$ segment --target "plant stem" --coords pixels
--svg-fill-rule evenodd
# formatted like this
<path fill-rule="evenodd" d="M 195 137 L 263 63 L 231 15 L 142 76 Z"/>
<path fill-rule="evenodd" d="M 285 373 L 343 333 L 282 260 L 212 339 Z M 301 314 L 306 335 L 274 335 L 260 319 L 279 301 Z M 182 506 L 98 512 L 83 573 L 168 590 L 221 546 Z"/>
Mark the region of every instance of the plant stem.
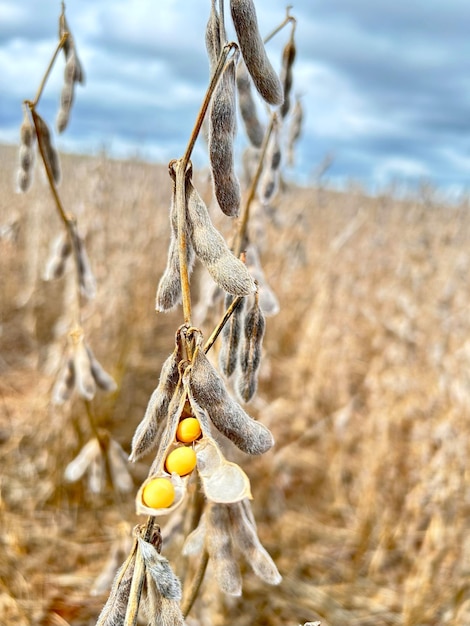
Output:
<path fill-rule="evenodd" d="M 266 130 L 262 145 L 260 151 L 258 166 L 250 186 L 239 220 L 237 233 L 235 237 L 235 243 L 233 249 L 235 256 L 239 257 L 244 245 L 250 213 L 251 204 L 255 196 L 257 188 L 262 172 L 264 159 L 269 141 L 274 127 L 275 113 L 273 113 L 269 124 Z"/>
<path fill-rule="evenodd" d="M 145 574 L 145 567 L 142 556 L 138 547 L 137 546 L 135 567 L 131 587 L 129 594 L 129 601 L 123 626 L 136 626 L 137 623 L 139 607 L 144 584 Z M 149 542 L 154 527 L 155 517 L 149 515 L 143 539 L 147 542 Z"/>
<path fill-rule="evenodd" d="M 203 348 L 205 355 L 212 347 L 223 328 L 235 310 L 240 304 L 245 296 L 236 296 L 233 300 L 219 323 L 213 331 L 205 344 Z"/>
<path fill-rule="evenodd" d="M 231 42 L 224 45 L 216 67 L 212 76 L 202 104 L 200 109 L 185 152 L 181 160 L 183 165 L 183 169 L 185 170 L 190 160 L 193 149 L 203 123 L 210 101 L 219 79 L 225 66 L 225 64 L 231 50 L 239 48 L 235 42 Z"/>
<path fill-rule="evenodd" d="M 41 96 L 50 73 L 55 62 L 57 56 L 67 40 L 69 36 L 69 33 L 65 32 L 62 36 L 51 59 L 47 69 L 43 77 L 33 102 L 31 103 L 34 108 L 38 103 Z"/>
<path fill-rule="evenodd" d="M 198 567 L 190 586 L 188 594 L 183 600 L 181 608 L 184 618 L 186 618 L 190 611 L 196 599 L 205 574 L 209 559 L 208 551 L 204 549 L 199 562 Z"/>
<path fill-rule="evenodd" d="M 268 35 L 264 38 L 264 43 L 268 42 L 276 35 L 289 23 L 293 23 L 294 29 L 296 24 L 296 19 L 290 15 L 290 10 L 293 5 L 288 5 L 286 8 L 286 16 L 284 20 Z"/>

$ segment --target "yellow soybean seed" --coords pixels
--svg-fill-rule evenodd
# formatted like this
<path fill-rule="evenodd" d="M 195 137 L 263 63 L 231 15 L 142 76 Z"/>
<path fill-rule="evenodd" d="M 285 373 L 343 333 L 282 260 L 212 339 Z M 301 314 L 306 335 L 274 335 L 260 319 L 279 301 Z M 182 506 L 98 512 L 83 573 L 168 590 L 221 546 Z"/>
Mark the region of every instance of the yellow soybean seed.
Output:
<path fill-rule="evenodd" d="M 192 417 L 188 417 L 180 421 L 177 428 L 176 435 L 177 440 L 181 442 L 188 443 L 195 441 L 199 437 L 201 433 L 200 425 L 197 419 Z"/>
<path fill-rule="evenodd" d="M 145 506 L 156 509 L 167 508 L 173 504 L 175 497 L 175 491 L 172 482 L 167 478 L 159 477 L 152 480 L 143 488 L 142 499 Z"/>
<path fill-rule="evenodd" d="M 166 460 L 166 469 L 170 474 L 174 472 L 181 476 L 184 476 L 190 473 L 194 468 L 196 464 L 196 455 L 194 451 L 191 447 L 182 446 L 175 449 L 169 454 Z"/>

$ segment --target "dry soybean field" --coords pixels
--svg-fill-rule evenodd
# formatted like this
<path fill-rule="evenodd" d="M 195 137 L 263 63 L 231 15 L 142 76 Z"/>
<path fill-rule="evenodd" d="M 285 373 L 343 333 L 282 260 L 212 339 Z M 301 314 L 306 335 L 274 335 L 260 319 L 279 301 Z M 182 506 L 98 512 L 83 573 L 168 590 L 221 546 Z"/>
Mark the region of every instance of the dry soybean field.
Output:
<path fill-rule="evenodd" d="M 230 450 L 250 477 L 258 535 L 283 577 L 278 587 L 265 584 L 241 558 L 243 595 L 231 598 L 218 590 L 210 564 L 188 624 L 280 625 L 320 621 L 323 626 L 464 626 L 470 624 L 470 501 L 468 460 L 470 449 L 470 204 L 448 205 L 432 193 L 397 200 L 390 192 L 371 198 L 353 185 L 345 192 L 316 187 L 298 187 L 285 180 L 259 236 L 265 277 L 279 301 L 280 311 L 267 319 L 258 391 L 249 408 L 250 414 L 271 429 L 276 445 L 260 458 Z M 93 626 L 109 592 L 103 571 L 107 563 L 113 572 L 128 554 L 132 526 L 144 520 L 135 514 L 135 493 L 147 474 L 150 455 L 130 465 L 131 490 L 90 492 L 86 480 L 67 481 L 63 473 L 91 436 L 83 413 L 93 411 L 97 425 L 130 453 L 133 435 L 158 380 L 161 365 L 174 348 L 174 333 L 181 321 L 181 308 L 165 313 L 155 313 L 155 291 L 165 266 L 169 238 L 168 209 L 172 183 L 165 165 L 62 154 L 63 180 L 60 192 L 65 206 L 78 217 L 97 285 L 97 295 L 82 310 L 83 326 L 97 359 L 118 384 L 115 391 L 86 403 L 76 398 L 58 406 L 50 399 L 64 355 L 67 313 L 73 299 L 67 277 L 44 281 L 51 243 L 62 229 L 46 183 L 39 175 L 28 195 L 14 193 L 17 148 L 3 145 L 0 152 L 0 623 L 4 626 Z M 183 521 L 177 512 L 161 520 L 164 554 L 173 564 L 179 560 Z M 205 312 L 204 269 L 196 263 L 191 286 L 204 333 L 213 324 Z M 211 209 L 211 184 L 206 173 L 197 172 L 199 192 Z M 174 571 L 183 577 L 185 566 L 181 558 Z"/>

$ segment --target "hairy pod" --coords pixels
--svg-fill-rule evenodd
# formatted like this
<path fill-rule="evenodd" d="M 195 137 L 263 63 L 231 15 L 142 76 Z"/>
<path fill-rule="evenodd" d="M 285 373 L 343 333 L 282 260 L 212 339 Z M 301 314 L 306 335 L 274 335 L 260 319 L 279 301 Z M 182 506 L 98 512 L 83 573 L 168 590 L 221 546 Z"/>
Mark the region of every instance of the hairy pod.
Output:
<path fill-rule="evenodd" d="M 74 224 L 71 231 L 73 242 L 75 248 L 78 267 L 80 290 L 83 296 L 90 300 L 96 296 L 96 280 L 92 272 L 83 237 L 79 234 L 75 224 Z"/>
<path fill-rule="evenodd" d="M 74 58 L 73 65 L 73 81 L 83 84 L 85 83 L 85 75 L 77 54 L 76 49 L 75 42 L 65 17 L 66 16 L 62 14 L 59 19 L 59 38 L 61 38 L 67 31 L 68 35 L 63 47 L 66 63 L 73 57 Z"/>
<path fill-rule="evenodd" d="M 124 624 L 132 581 L 135 567 L 136 554 L 135 549 L 117 572 L 108 599 L 99 616 L 96 626 L 121 626 Z"/>
<path fill-rule="evenodd" d="M 230 521 L 228 509 L 226 505 L 216 504 L 212 503 L 208 505 L 205 516 L 207 528 L 206 542 L 206 546 L 210 558 L 214 568 L 215 577 L 221 590 L 230 595 L 235 596 L 240 596 L 242 592 L 242 581 L 240 572 L 234 552 L 230 530 Z"/>
<path fill-rule="evenodd" d="M 148 403 L 144 417 L 138 426 L 133 437 L 129 460 L 133 462 L 137 460 L 152 448 L 156 443 L 159 426 L 163 423 L 167 416 L 170 402 L 175 392 L 179 377 L 178 369 L 178 365 L 182 357 L 179 345 L 177 345 L 173 353 L 167 358 L 162 367 L 158 384 L 156 388 L 153 392 Z"/>
<path fill-rule="evenodd" d="M 256 104 L 253 98 L 251 87 L 251 80 L 245 64 L 241 59 L 237 65 L 236 76 L 236 81 L 238 93 L 238 99 L 240 112 L 245 128 L 248 137 L 252 145 L 257 148 L 261 147 L 264 138 L 265 130 L 258 117 L 256 108 Z"/>
<path fill-rule="evenodd" d="M 210 112 L 209 137 L 209 155 L 216 199 L 221 209 L 227 216 L 233 217 L 238 216 L 241 198 L 240 185 L 235 173 L 233 148 L 236 130 L 236 96 L 235 73 L 235 62 L 232 58 L 225 67 L 213 97 Z"/>
<path fill-rule="evenodd" d="M 87 351 L 90 362 L 90 366 L 92 375 L 97 385 L 103 390 L 109 392 L 113 392 L 117 389 L 117 385 L 111 375 L 107 373 L 97 359 L 89 346 L 86 346 Z"/>
<path fill-rule="evenodd" d="M 31 121 L 29 114 L 25 111 L 23 121 L 20 130 L 19 166 L 17 177 L 18 187 L 20 191 L 25 192 L 30 188 L 33 178 L 34 169 L 35 151 L 34 151 L 36 136 L 35 128 Z"/>
<path fill-rule="evenodd" d="M 256 290 L 256 286 L 247 269 L 240 259 L 236 258 L 230 250 L 221 234 L 213 226 L 206 207 L 204 203 L 190 181 L 188 179 L 186 188 L 188 229 L 195 253 L 203 263 L 214 280 L 224 291 L 233 295 L 248 295 Z"/>
<path fill-rule="evenodd" d="M 259 191 L 260 200 L 266 204 L 273 198 L 277 191 L 279 186 L 279 172 L 281 160 L 280 135 L 279 123 L 275 123 L 267 148 L 263 172 L 260 180 Z"/>
<path fill-rule="evenodd" d="M 214 426 L 244 452 L 255 455 L 264 453 L 272 447 L 274 440 L 270 431 L 262 424 L 251 418 L 236 401 L 231 398 L 226 389 L 223 381 L 213 366 L 209 362 L 202 349 L 196 348 L 189 375 L 189 384 L 193 397 L 200 407 L 206 410 Z"/>
<path fill-rule="evenodd" d="M 134 486 L 132 478 L 129 472 L 126 454 L 120 445 L 115 440 L 110 439 L 107 451 L 107 457 L 111 480 L 114 489 L 122 493 L 128 493 L 133 490 Z"/>
<path fill-rule="evenodd" d="M 139 537 L 138 543 L 145 566 L 146 571 L 149 573 L 160 595 L 166 599 L 180 601 L 182 596 L 181 584 L 179 580 L 173 572 L 168 560 L 160 555 L 155 547 L 150 543 Z"/>
<path fill-rule="evenodd" d="M 294 161 L 294 151 L 295 145 L 301 134 L 302 129 L 303 115 L 303 108 L 301 102 L 299 98 L 297 98 L 292 113 L 291 121 L 289 129 L 288 140 L 288 159 L 289 165 L 293 165 Z"/>
<path fill-rule="evenodd" d="M 92 400 L 96 392 L 96 384 L 91 369 L 91 364 L 86 345 L 82 337 L 74 344 L 73 356 L 76 387 L 80 396 L 87 400 Z"/>
<path fill-rule="evenodd" d="M 290 96 L 293 80 L 293 66 L 296 55 L 296 45 L 292 36 L 286 45 L 283 51 L 281 75 L 281 81 L 283 86 L 284 96 L 284 100 L 280 108 L 280 114 L 282 118 L 285 118 L 290 108 Z"/>
<path fill-rule="evenodd" d="M 234 372 L 237 366 L 238 360 L 238 349 L 242 332 L 242 324 L 245 301 L 243 298 L 233 312 L 230 318 L 223 328 L 221 335 L 221 347 L 219 355 L 219 364 L 226 377 L 230 377 Z M 228 293 L 225 299 L 225 308 L 228 309 L 234 298 Z"/>
<path fill-rule="evenodd" d="M 71 397 L 75 384 L 75 373 L 74 362 L 72 358 L 68 358 L 65 364 L 60 371 L 58 378 L 53 388 L 52 395 L 52 403 L 56 405 L 61 405 Z"/>
<path fill-rule="evenodd" d="M 48 281 L 57 279 L 63 276 L 65 269 L 67 260 L 71 253 L 72 247 L 69 238 L 65 232 L 57 237 L 52 246 L 49 258 L 47 262 L 44 274 L 44 280 Z"/>
<path fill-rule="evenodd" d="M 240 351 L 239 362 L 240 360 L 239 376 L 237 382 L 237 390 L 241 397 L 245 402 L 249 402 L 255 394 L 257 387 L 257 378 L 261 357 L 262 344 L 265 328 L 265 320 L 259 304 L 258 298 L 255 298 L 253 305 L 245 315 L 244 322 L 244 340 Z"/>
<path fill-rule="evenodd" d="M 231 526 L 230 530 L 238 548 L 252 567 L 255 574 L 269 584 L 274 585 L 280 584 L 282 578 L 274 562 L 259 540 L 255 526 L 251 519 L 249 504 L 247 500 L 238 503 L 227 505 Z"/>
<path fill-rule="evenodd" d="M 215 0 L 212 0 L 211 5 L 211 10 L 208 22 L 207 22 L 205 34 L 205 42 L 208 55 L 211 74 L 217 64 L 221 52 L 220 31 L 220 21 L 218 13 L 217 13 Z"/>
<path fill-rule="evenodd" d="M 47 125 L 43 118 L 39 116 L 39 114 L 35 113 L 35 117 L 38 131 L 38 141 L 40 141 L 43 148 L 43 154 L 46 166 L 52 175 L 53 181 L 57 186 L 60 182 L 61 175 L 60 168 L 60 163 L 58 153 L 52 142 L 51 134 Z"/>
<path fill-rule="evenodd" d="M 247 68 L 258 91 L 268 104 L 275 105 L 281 105 L 284 99 L 282 85 L 268 58 L 258 27 L 257 16 L 253 0 L 230 0 L 231 13 L 241 52 Z"/>
<path fill-rule="evenodd" d="M 173 191 L 170 212 L 171 234 L 166 267 L 157 287 L 156 302 L 156 311 L 163 312 L 170 310 L 181 302 L 182 295 L 181 288 L 180 263 L 179 257 L 178 236 L 177 214 L 175 198 L 175 188 Z M 195 256 L 193 247 L 188 233 L 186 233 L 186 261 L 189 275 L 191 273 L 194 263 Z"/>

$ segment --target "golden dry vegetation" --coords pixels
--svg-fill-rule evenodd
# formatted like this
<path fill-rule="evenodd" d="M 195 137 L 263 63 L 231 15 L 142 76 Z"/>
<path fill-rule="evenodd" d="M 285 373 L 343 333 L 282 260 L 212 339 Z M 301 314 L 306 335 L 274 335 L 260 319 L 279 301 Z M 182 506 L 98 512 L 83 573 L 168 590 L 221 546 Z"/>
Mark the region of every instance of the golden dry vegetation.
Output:
<path fill-rule="evenodd" d="M 287 186 L 276 202 L 276 211 L 266 229 L 262 265 L 281 303 L 281 312 L 268 320 L 259 393 L 248 410 L 271 428 L 277 441 L 274 450 L 258 459 L 240 461 L 251 478 L 259 535 L 284 576 L 280 587 L 268 587 L 245 568 L 243 598 L 223 598 L 217 591 L 209 571 L 189 624 L 280 625 L 320 620 L 323 626 L 437 626 L 470 624 L 469 459 L 470 435 L 470 206 L 443 206 L 431 200 L 399 202 L 388 196 L 370 198 L 353 189 L 346 194 Z M 50 393 L 65 344 L 67 309 L 71 295 L 64 279 L 49 283 L 41 280 L 51 240 L 62 229 L 47 188 L 39 173 L 28 195 L 14 194 L 15 148 L 3 147 L 0 152 L 1 301 L 0 306 L 0 623 L 4 626 L 93 626 L 107 595 L 90 593 L 112 550 L 125 541 L 135 522 L 134 497 L 91 496 L 82 484 L 65 484 L 63 470 L 90 436 L 79 399 L 61 409 L 50 405 Z M 166 168 L 137 162 L 69 156 L 63 158 L 62 198 L 67 210 L 77 214 L 98 283 L 98 296 L 84 311 L 84 328 L 96 355 L 120 385 L 113 397 L 97 396 L 92 405 L 98 421 L 129 451 L 130 440 L 157 380 L 161 364 L 172 349 L 174 331 L 181 322 L 181 313 L 154 314 L 155 289 L 166 261 L 170 183 Z M 175 564 L 179 552 L 178 525 L 170 519 L 163 528 L 164 552 Z M 136 489 L 146 475 L 150 458 L 132 468 Z M 210 199 L 210 183 L 200 174 L 199 187 L 206 199 Z"/>

